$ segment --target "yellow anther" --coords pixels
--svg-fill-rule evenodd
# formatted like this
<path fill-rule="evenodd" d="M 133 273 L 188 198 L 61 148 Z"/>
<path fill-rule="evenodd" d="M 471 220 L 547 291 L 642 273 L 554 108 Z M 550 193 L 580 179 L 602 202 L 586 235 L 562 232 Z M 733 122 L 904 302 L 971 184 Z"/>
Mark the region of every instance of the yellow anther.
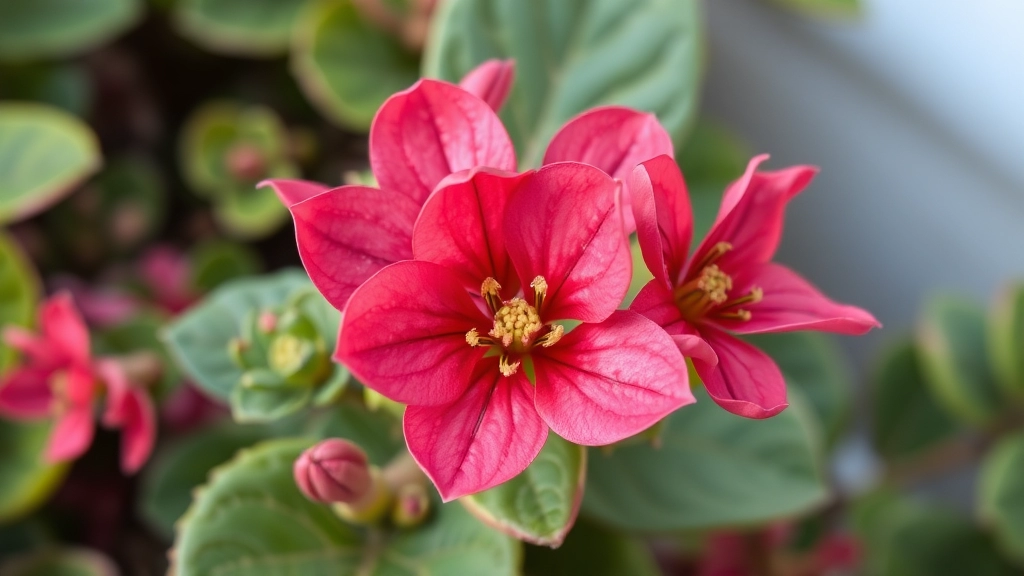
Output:
<path fill-rule="evenodd" d="M 564 333 L 564 326 L 557 324 L 553 324 L 550 331 L 539 339 L 538 342 L 544 347 L 549 347 L 551 346 L 560 340 Z"/>
<path fill-rule="evenodd" d="M 702 270 L 706 267 L 712 264 L 733 248 L 729 242 L 722 241 L 717 243 L 711 247 L 701 260 L 690 268 L 690 270 Z"/>
<path fill-rule="evenodd" d="M 497 313 L 502 306 L 502 303 L 500 295 L 501 286 L 494 278 L 488 277 L 483 282 L 481 288 L 481 294 L 484 299 L 493 313 Z"/>
<path fill-rule="evenodd" d="M 712 264 L 703 269 L 697 283 L 697 287 L 706 294 L 710 301 L 716 304 L 721 304 L 727 301 L 727 292 L 732 289 L 732 278 L 721 270 L 717 265 Z"/>
<path fill-rule="evenodd" d="M 542 310 L 542 306 L 548 290 L 548 285 L 544 277 L 537 275 L 529 285 L 534 289 L 535 297 L 534 307 L 539 311 Z"/>
<path fill-rule="evenodd" d="M 508 356 L 503 354 L 499 360 L 499 370 L 503 376 L 508 377 L 516 373 L 521 363 L 520 361 L 517 361 L 510 363 Z"/>
<path fill-rule="evenodd" d="M 466 341 L 469 345 L 474 347 L 479 345 L 480 341 L 479 334 L 476 328 L 472 328 L 469 332 L 466 333 Z"/>

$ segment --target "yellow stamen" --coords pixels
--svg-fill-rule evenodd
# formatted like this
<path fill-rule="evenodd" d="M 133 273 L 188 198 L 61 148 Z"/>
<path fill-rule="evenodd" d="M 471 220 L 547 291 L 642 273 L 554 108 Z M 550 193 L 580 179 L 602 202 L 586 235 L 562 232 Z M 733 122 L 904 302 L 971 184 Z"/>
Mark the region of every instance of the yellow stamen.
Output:
<path fill-rule="evenodd" d="M 727 292 L 732 289 L 732 278 L 721 270 L 717 265 L 712 264 L 704 268 L 697 282 L 697 288 L 704 292 L 711 301 L 716 304 L 723 304 L 727 299 Z"/>
<path fill-rule="evenodd" d="M 530 285 L 534 289 L 535 299 L 534 307 L 538 312 L 542 310 L 544 300 L 549 287 L 543 276 L 538 276 L 534 278 Z"/>
<path fill-rule="evenodd" d="M 550 331 L 546 334 L 538 339 L 537 342 L 544 347 L 550 347 L 560 340 L 564 333 L 564 326 L 557 324 L 553 324 Z"/>
<path fill-rule="evenodd" d="M 721 241 L 715 244 L 704 256 L 698 263 L 690 267 L 690 270 L 702 270 L 709 265 L 713 263 L 730 250 L 732 249 L 732 245 L 728 242 Z"/>
<path fill-rule="evenodd" d="M 540 331 L 543 326 L 536 309 L 521 298 L 516 297 L 508 301 L 496 312 L 493 327 L 489 334 L 493 338 L 500 341 L 505 347 L 514 346 L 519 353 L 525 351 L 533 337 Z"/>
<path fill-rule="evenodd" d="M 497 313 L 502 306 L 502 303 L 500 295 L 501 286 L 494 278 L 488 277 L 483 282 L 481 288 L 481 294 L 493 313 Z"/>
<path fill-rule="evenodd" d="M 503 376 L 508 377 L 516 373 L 521 363 L 520 361 L 517 361 L 510 363 L 508 355 L 504 354 L 499 358 L 499 370 Z"/>
<path fill-rule="evenodd" d="M 744 321 L 749 321 L 752 316 L 748 310 L 741 309 L 729 312 L 723 312 L 714 314 L 714 317 L 719 319 Z"/>
<path fill-rule="evenodd" d="M 479 346 L 494 346 L 497 342 L 493 339 L 486 336 L 480 336 L 476 328 L 472 328 L 466 335 L 466 340 L 469 345 L 474 347 Z"/>

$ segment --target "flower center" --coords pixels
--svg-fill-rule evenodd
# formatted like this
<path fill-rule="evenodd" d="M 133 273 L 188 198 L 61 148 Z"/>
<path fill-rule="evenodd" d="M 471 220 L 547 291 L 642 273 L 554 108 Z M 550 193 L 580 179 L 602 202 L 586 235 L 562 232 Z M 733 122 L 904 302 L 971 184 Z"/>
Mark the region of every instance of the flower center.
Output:
<path fill-rule="evenodd" d="M 709 317 L 719 319 L 746 321 L 751 319 L 751 312 L 740 307 L 745 305 L 759 302 L 763 297 L 762 288 L 754 287 L 744 295 L 730 299 L 729 294 L 733 289 L 733 278 L 714 263 L 733 247 L 727 242 L 719 242 L 692 269 L 700 271 L 675 289 L 674 294 L 676 303 L 684 318 L 692 322 Z"/>
<path fill-rule="evenodd" d="M 532 305 L 519 296 L 502 301 L 499 294 L 501 287 L 494 278 L 487 278 L 482 284 L 481 293 L 494 315 L 493 326 L 486 336 L 481 336 L 475 327 L 466 333 L 466 341 L 471 346 L 481 346 L 494 347 L 500 351 L 499 368 L 503 376 L 510 376 L 517 371 L 521 363 L 521 356 L 528 354 L 536 344 L 547 348 L 557 342 L 565 331 L 561 325 L 546 324 L 540 319 L 547 290 L 547 284 L 543 277 L 539 276 L 530 284 L 534 290 L 535 300 Z"/>

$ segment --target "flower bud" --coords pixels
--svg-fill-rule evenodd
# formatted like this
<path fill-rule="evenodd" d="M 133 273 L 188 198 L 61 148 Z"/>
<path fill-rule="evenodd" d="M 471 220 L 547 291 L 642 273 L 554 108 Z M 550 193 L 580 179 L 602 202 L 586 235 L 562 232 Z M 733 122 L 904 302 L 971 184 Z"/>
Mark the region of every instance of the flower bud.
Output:
<path fill-rule="evenodd" d="M 264 310 L 257 316 L 257 326 L 260 331 L 268 334 L 272 332 L 276 329 L 278 318 L 272 311 Z"/>
<path fill-rule="evenodd" d="M 326 503 L 351 503 L 361 500 L 372 487 L 370 468 L 366 455 L 359 447 L 352 443 L 341 439 L 327 439 L 306 450 L 295 462 L 293 472 L 296 483 L 305 496 L 311 500 Z"/>
<path fill-rule="evenodd" d="M 399 528 L 410 528 L 418 525 L 423 522 L 430 510 L 430 500 L 425 487 L 422 483 L 417 482 L 404 485 L 398 489 L 391 515 L 392 522 Z"/>
<path fill-rule="evenodd" d="M 245 182 L 256 181 L 264 176 L 266 169 L 266 162 L 263 152 L 255 146 L 247 143 L 240 143 L 233 146 L 228 150 L 225 161 L 228 172 L 237 180 Z"/>
<path fill-rule="evenodd" d="M 459 86 L 478 97 L 489 105 L 495 111 L 500 110 L 511 88 L 514 79 L 515 71 L 514 60 L 494 60 L 486 61 L 468 73 L 461 81 Z"/>

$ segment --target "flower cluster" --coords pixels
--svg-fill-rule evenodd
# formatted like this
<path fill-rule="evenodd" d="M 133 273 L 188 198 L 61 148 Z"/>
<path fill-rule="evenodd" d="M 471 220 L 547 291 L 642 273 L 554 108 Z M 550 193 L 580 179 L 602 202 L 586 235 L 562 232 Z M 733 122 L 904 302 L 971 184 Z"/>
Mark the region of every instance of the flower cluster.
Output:
<path fill-rule="evenodd" d="M 717 225 L 689 261 L 690 207 L 668 135 L 652 115 L 620 107 L 596 108 L 570 121 L 553 137 L 539 169 L 518 172 L 513 146 L 496 113 L 511 84 L 511 64 L 491 61 L 469 75 L 461 86 L 426 79 L 386 101 L 370 129 L 370 161 L 380 187 L 346 186 L 332 189 L 304 181 L 268 181 L 292 211 L 301 259 L 316 287 L 344 314 L 336 354 L 364 384 L 390 399 L 407 405 L 403 425 L 409 451 L 447 500 L 492 487 L 521 473 L 540 451 L 550 430 L 574 443 L 605 446 L 641 432 L 680 407 L 693 402 L 684 355 L 691 358 L 712 398 L 731 411 L 752 417 L 768 417 L 785 407 L 785 389 L 777 367 L 761 352 L 727 334 L 812 328 L 858 333 L 877 323 L 865 312 L 830 302 L 789 270 L 768 262 L 780 237 L 783 205 L 810 180 L 811 169 L 798 168 L 776 173 L 755 173 L 758 157 L 743 178 L 727 190 Z M 618 310 L 630 284 L 632 268 L 628 237 L 635 230 L 654 278 L 629 310 Z"/>
<path fill-rule="evenodd" d="M 55 423 L 45 454 L 48 460 L 54 462 L 73 460 L 82 455 L 92 443 L 97 399 L 105 392 L 105 407 L 102 414 L 102 425 L 122 430 L 121 467 L 127 473 L 134 473 L 146 462 L 153 447 L 156 429 L 156 418 L 151 398 L 145 390 L 132 384 L 121 361 L 113 358 L 95 358 L 91 355 L 89 334 L 68 293 L 60 293 L 46 301 L 40 308 L 40 333 L 36 334 L 14 327 L 7 327 L 3 335 L 6 343 L 23 354 L 24 364 L 8 373 L 0 383 L 0 416 L 26 420 L 53 419 Z"/>

